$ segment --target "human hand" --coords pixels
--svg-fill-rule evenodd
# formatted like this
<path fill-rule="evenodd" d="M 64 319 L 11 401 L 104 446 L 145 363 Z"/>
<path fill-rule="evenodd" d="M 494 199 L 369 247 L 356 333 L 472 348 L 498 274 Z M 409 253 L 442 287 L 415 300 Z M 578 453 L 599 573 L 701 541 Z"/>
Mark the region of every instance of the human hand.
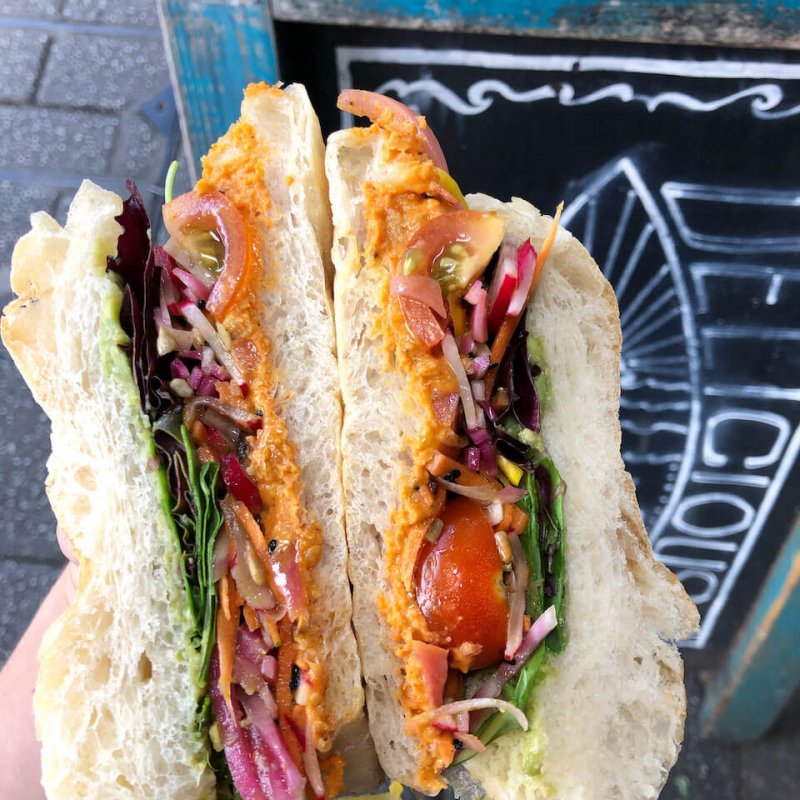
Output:
<path fill-rule="evenodd" d="M 41 786 L 40 746 L 36 738 L 32 702 L 38 670 L 37 654 L 45 631 L 73 602 L 76 592 L 78 573 L 78 562 L 63 532 L 57 528 L 58 541 L 68 563 L 44 600 L 31 623 L 0 674 L 0 705 L 4 710 L 4 736 L 0 738 L 0 763 L 4 763 L 3 800 L 44 800 L 44 792 Z"/>

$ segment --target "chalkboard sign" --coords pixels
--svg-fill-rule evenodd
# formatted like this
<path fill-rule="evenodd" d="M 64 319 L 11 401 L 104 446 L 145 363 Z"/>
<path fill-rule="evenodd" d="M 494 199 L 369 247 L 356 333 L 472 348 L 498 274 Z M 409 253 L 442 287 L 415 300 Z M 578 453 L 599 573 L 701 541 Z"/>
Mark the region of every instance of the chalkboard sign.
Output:
<path fill-rule="evenodd" d="M 702 611 L 702 633 L 686 645 L 712 653 L 722 651 L 737 629 L 797 511 L 797 456 L 800 443 L 800 59 L 797 54 L 529 39 L 513 37 L 334 28 L 278 22 L 276 29 L 283 78 L 306 83 L 327 131 L 354 122 L 334 109 L 337 92 L 353 86 L 391 94 L 424 114 L 441 141 L 455 177 L 465 192 L 480 190 L 504 199 L 519 194 L 550 213 L 560 199 L 567 201 L 564 224 L 584 242 L 614 286 L 619 300 L 624 339 L 621 370 L 623 455 L 632 474 L 656 555 L 678 574 Z"/>

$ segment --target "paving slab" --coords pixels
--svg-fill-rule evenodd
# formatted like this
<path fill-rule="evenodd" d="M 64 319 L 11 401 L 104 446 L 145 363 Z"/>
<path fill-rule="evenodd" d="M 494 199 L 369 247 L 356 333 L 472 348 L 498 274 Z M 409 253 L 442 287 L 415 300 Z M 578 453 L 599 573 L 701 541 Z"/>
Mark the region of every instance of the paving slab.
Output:
<path fill-rule="evenodd" d="M 0 106 L 0 163 L 5 169 L 20 170 L 25 169 L 39 172 L 91 174 L 102 173 L 107 169 L 118 123 L 116 116 L 78 110 L 34 108 L 30 107 Z"/>
<path fill-rule="evenodd" d="M 798 800 L 800 796 L 800 691 L 796 691 L 793 698 L 772 730 L 761 740 L 741 746 L 741 800 L 749 800 L 759 798 L 766 800 Z"/>
<path fill-rule="evenodd" d="M 55 37 L 37 96 L 39 104 L 118 111 L 146 98 L 170 82 L 164 58 L 161 38 L 118 37 L 93 34 L 57 33 Z"/>
<path fill-rule="evenodd" d="M 3 0 L 0 3 L 0 17 L 20 17 L 36 19 L 51 19 L 59 17 L 64 0 Z"/>
<path fill-rule="evenodd" d="M 0 527 L 0 558 L 26 558 L 39 561 L 61 561 L 61 556 L 55 537 L 55 520 L 45 492 L 46 460 L 50 452 L 50 423 L 33 399 L 29 390 L 4 346 L 0 345 L 0 384 L 3 390 L 4 401 L 0 407 L 0 506 L 3 510 L 3 523 Z M 12 298 L 8 295 L 0 297 L 3 306 Z"/>
<path fill-rule="evenodd" d="M 41 31 L 4 28 L 0 28 L 0 52 L 4 55 L 0 61 L 0 102 L 21 102 L 29 100 L 34 92 L 39 70 L 49 38 L 47 34 Z"/>
<path fill-rule="evenodd" d="M 158 28 L 159 21 L 154 0 L 127 0 L 123 3 L 118 0 L 66 0 L 63 11 L 63 18 L 74 21 Z"/>
<path fill-rule="evenodd" d="M 128 176 L 140 182 L 147 182 L 158 185 L 162 182 L 165 168 L 169 143 L 138 110 L 123 113 L 120 118 L 119 137 L 111 165 L 111 171 L 116 174 Z"/>

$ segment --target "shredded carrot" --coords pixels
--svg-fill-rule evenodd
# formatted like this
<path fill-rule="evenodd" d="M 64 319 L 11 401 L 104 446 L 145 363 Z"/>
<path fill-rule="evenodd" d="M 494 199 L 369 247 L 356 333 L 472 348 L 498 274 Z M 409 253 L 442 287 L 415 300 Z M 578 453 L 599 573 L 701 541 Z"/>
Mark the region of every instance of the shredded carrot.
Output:
<path fill-rule="evenodd" d="M 200 420 L 196 420 L 192 425 L 191 430 L 192 439 L 195 445 L 204 445 L 207 441 L 207 430 L 205 425 Z"/>
<path fill-rule="evenodd" d="M 219 579 L 217 592 L 220 598 L 220 603 L 217 614 L 217 641 L 220 665 L 220 690 L 227 704 L 232 711 L 231 694 L 231 681 L 234 656 L 236 635 L 239 619 L 238 606 L 235 601 L 238 594 L 233 586 L 233 598 L 231 594 L 231 583 L 226 575 Z"/>
<path fill-rule="evenodd" d="M 435 456 L 425 466 L 431 474 L 436 477 L 443 477 L 455 471 L 459 474 L 452 481 L 465 486 L 481 487 L 486 486 L 499 487 L 496 481 L 492 481 L 488 480 L 480 474 L 469 470 L 466 466 L 438 451 Z"/>
<path fill-rule="evenodd" d="M 292 707 L 294 703 L 292 693 L 291 682 L 293 667 L 296 661 L 298 648 L 296 643 L 292 639 L 291 622 L 285 616 L 278 625 L 281 639 L 283 643 L 278 650 L 278 669 L 276 681 L 275 695 L 278 708 L 279 729 L 295 764 L 302 770 L 303 766 L 303 751 L 292 723 Z"/>
<path fill-rule="evenodd" d="M 506 530 L 516 533 L 521 533 L 527 524 L 528 520 L 528 514 L 522 509 L 515 505 L 511 505 L 511 518 L 510 527 Z"/>
<path fill-rule="evenodd" d="M 512 511 L 513 505 L 506 503 L 502 505 L 503 515 L 499 523 L 494 526 L 496 530 L 504 531 L 508 531 L 512 523 L 513 516 Z"/>
<path fill-rule="evenodd" d="M 236 500 L 234 507 L 237 518 L 245 530 L 258 558 L 264 566 L 269 587 L 276 598 L 285 598 L 285 591 L 275 583 L 275 563 L 269 554 L 267 540 L 260 526 L 244 503 Z"/>
<path fill-rule="evenodd" d="M 564 205 L 562 201 L 557 208 L 556 213 L 550 228 L 537 254 L 535 270 L 530 291 L 529 292 L 529 298 L 540 277 L 543 268 L 548 258 L 558 231 L 559 222 Z"/>
<path fill-rule="evenodd" d="M 275 647 L 281 647 L 282 641 L 278 626 L 274 619 L 269 618 L 267 621 L 267 626 L 274 645 Z"/>
<path fill-rule="evenodd" d="M 529 615 L 525 614 L 523 617 L 523 634 L 526 634 L 529 630 L 532 624 L 531 619 Z"/>
<path fill-rule="evenodd" d="M 278 672 L 276 680 L 276 699 L 279 712 L 290 713 L 293 702 L 290 684 L 292 669 L 297 653 L 297 645 L 292 640 L 290 623 L 285 616 L 278 624 L 279 631 L 282 644 L 278 652 Z"/>
<path fill-rule="evenodd" d="M 260 626 L 260 623 L 254 610 L 245 604 L 242 609 L 246 624 L 251 632 L 258 630 Z"/>
<path fill-rule="evenodd" d="M 325 796 L 333 798 L 340 795 L 344 786 L 344 774 L 345 760 L 337 753 L 329 753 L 324 755 L 320 759 L 320 765 L 325 791 Z"/>
<path fill-rule="evenodd" d="M 491 397 L 491 393 L 499 366 L 510 343 L 519 322 L 525 314 L 521 314 L 516 317 L 507 316 L 503 321 L 492 343 L 490 361 L 494 366 L 488 373 L 485 379 L 485 391 L 487 398 Z M 548 258 L 558 230 L 559 222 L 563 207 L 563 202 L 558 205 L 556 213 L 550 228 L 537 254 L 534 274 L 528 296 L 529 300 L 540 277 L 544 266 Z"/>
<path fill-rule="evenodd" d="M 233 505 L 238 519 L 244 528 L 258 556 L 268 571 L 271 569 L 271 562 L 268 553 L 268 547 L 266 538 L 261 528 L 245 504 L 240 501 L 236 501 Z"/>

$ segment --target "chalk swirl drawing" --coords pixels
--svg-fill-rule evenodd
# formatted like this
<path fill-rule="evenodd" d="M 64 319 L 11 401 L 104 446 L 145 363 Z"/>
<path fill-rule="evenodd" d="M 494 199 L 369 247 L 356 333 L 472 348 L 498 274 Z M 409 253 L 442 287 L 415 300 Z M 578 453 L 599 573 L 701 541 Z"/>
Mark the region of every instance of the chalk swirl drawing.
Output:
<path fill-rule="evenodd" d="M 578 97 L 573 84 L 562 82 L 543 84 L 532 89 L 519 91 L 499 79 L 482 79 L 468 87 L 465 99 L 439 81 L 431 78 L 408 81 L 395 78 L 381 84 L 376 90 L 381 93 L 392 93 L 413 106 L 419 99 L 435 100 L 456 113 L 465 116 L 474 116 L 485 112 L 492 106 L 496 97 L 515 103 L 528 104 L 545 100 L 556 100 L 563 106 L 582 106 L 613 98 L 624 103 L 636 102 L 643 104 L 651 114 L 661 106 L 677 106 L 692 112 L 712 112 L 744 100 L 750 100 L 750 110 L 754 117 L 761 119 L 780 119 L 800 114 L 800 105 L 780 109 L 785 97 L 783 89 L 775 83 L 763 83 L 711 100 L 704 100 L 683 92 L 671 91 L 650 95 L 637 92 L 630 83 L 614 83 Z"/>
<path fill-rule="evenodd" d="M 699 430 L 700 398 L 694 317 L 669 226 L 633 162 L 625 156 L 607 165 L 568 205 L 563 218 L 564 225 L 578 236 L 603 269 L 618 298 L 623 335 L 620 380 L 622 390 L 620 416 L 623 433 L 623 457 L 638 481 L 663 487 L 654 504 L 643 504 L 642 511 L 652 539 L 656 540 L 667 523 L 686 483 Z M 603 225 L 598 224 L 598 209 L 603 211 Z"/>

